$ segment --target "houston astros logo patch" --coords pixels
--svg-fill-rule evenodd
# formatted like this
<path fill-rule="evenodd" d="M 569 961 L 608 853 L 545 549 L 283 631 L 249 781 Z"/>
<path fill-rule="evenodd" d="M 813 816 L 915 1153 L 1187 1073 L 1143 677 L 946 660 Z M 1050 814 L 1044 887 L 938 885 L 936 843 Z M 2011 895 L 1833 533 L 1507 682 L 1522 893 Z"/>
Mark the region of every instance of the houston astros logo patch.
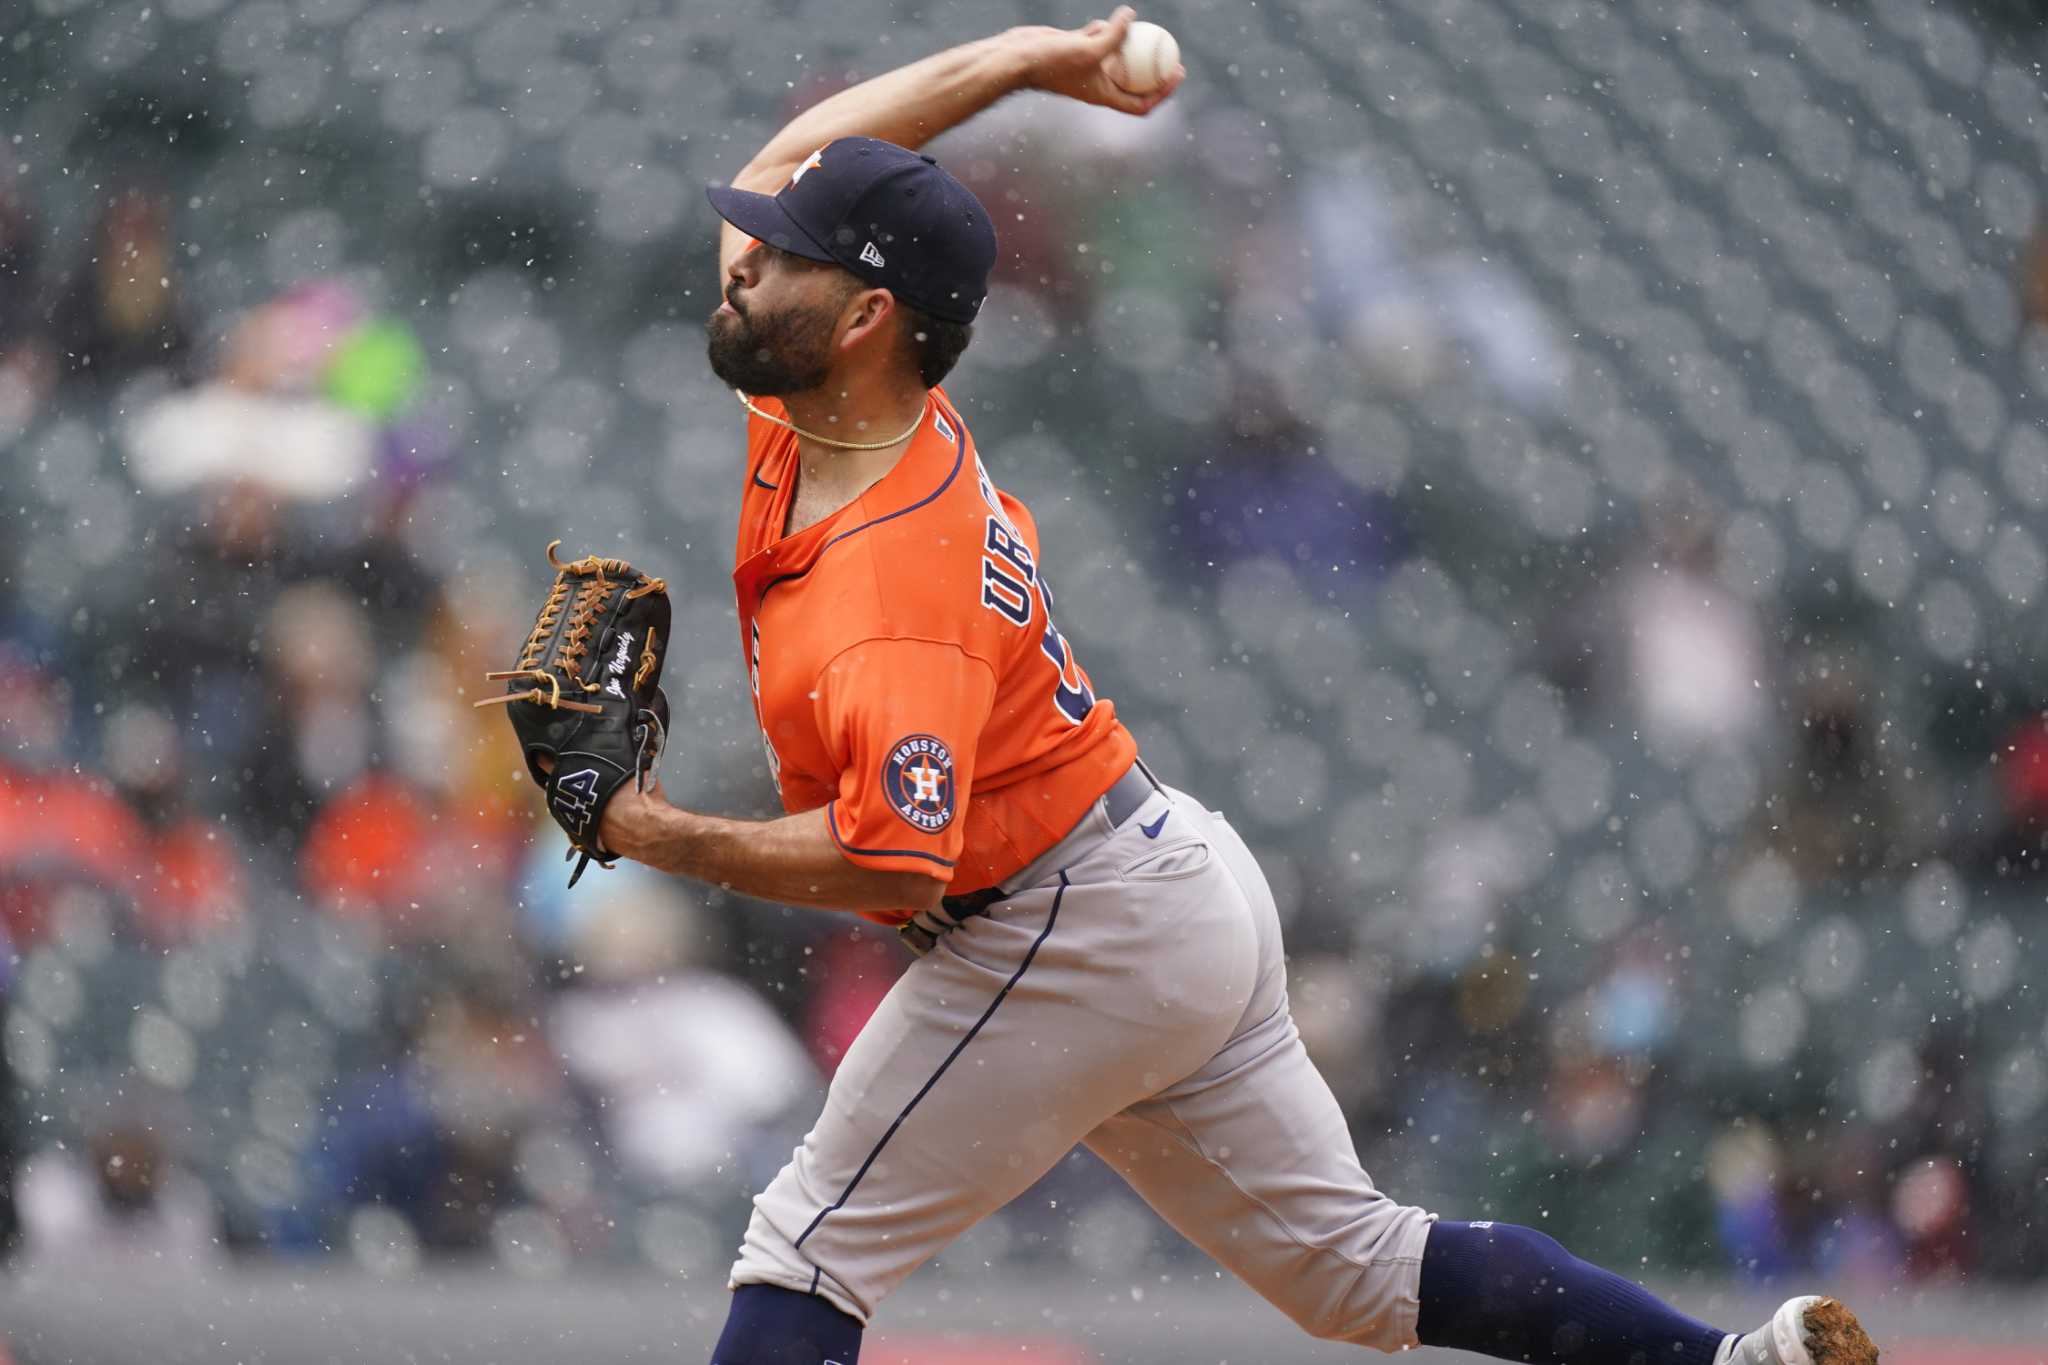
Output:
<path fill-rule="evenodd" d="M 949 826 L 955 811 L 954 767 L 949 747 L 934 736 L 918 734 L 904 738 L 892 745 L 882 769 L 883 790 L 892 809 L 905 821 L 923 833 L 936 834 Z"/>

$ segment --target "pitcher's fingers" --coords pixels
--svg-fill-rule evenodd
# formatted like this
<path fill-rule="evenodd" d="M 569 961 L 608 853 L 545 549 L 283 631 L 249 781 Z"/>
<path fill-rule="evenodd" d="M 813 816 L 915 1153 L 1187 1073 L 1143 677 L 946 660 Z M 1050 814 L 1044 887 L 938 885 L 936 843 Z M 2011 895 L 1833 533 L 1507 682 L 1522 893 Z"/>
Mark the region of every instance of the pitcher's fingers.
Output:
<path fill-rule="evenodd" d="M 1135 12 L 1130 6 L 1120 6 L 1108 19 L 1091 22 L 1083 31 L 1097 54 L 1105 57 L 1119 50 L 1130 27 L 1135 18 Z"/>
<path fill-rule="evenodd" d="M 1134 93 L 1118 85 L 1105 73 L 1096 81 L 1094 93 L 1089 97 L 1090 101 L 1136 117 L 1148 113 L 1162 97 L 1161 92 L 1157 91 L 1141 94 Z"/>
<path fill-rule="evenodd" d="M 1186 73 L 1184 66 L 1179 66 L 1161 87 L 1136 98 L 1138 106 L 1127 111 L 1142 116 L 1150 113 L 1169 98 L 1179 87 L 1185 79 Z"/>

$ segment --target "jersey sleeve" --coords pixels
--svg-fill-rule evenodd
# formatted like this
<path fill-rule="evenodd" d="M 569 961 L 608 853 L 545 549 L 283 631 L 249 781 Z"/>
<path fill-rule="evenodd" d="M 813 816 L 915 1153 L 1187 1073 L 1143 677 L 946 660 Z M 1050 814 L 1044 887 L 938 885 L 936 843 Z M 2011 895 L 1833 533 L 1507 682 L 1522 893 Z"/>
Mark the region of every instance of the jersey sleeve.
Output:
<path fill-rule="evenodd" d="M 858 866 L 890 871 L 915 871 L 949 883 L 964 842 L 965 813 L 972 786 L 976 745 L 992 709 L 996 680 L 989 665 L 953 644 L 927 640 L 883 639 L 863 641 L 837 654 L 820 677 L 815 701 L 819 730 L 839 767 L 838 795 L 827 805 L 827 825 L 842 855 Z"/>

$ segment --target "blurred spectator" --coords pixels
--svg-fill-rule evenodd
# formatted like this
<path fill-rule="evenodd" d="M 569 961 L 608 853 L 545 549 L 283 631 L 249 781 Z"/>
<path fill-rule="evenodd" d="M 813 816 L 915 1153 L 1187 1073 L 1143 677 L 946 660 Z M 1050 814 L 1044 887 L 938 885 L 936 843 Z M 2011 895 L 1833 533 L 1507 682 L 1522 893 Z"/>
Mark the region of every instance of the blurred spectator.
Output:
<path fill-rule="evenodd" d="M 1835 1283 L 1878 1290 L 1895 1285 L 1909 1272 L 1904 1241 L 1891 1213 L 1886 1159 L 1866 1128 L 1849 1127 L 1828 1143 L 1803 1143 L 1804 1160 L 1791 1160 L 1764 1120 L 1751 1115 L 1720 1133 L 1708 1148 L 1707 1175 L 1714 1197 L 1717 1232 L 1734 1268 L 1746 1277 L 1775 1286 L 1815 1269 Z"/>
<path fill-rule="evenodd" d="M 131 1118 L 113 1120 L 93 1133 L 82 1153 L 48 1146 L 27 1159 L 18 1178 L 24 1256 L 33 1269 L 63 1265 L 195 1271 L 219 1261 L 218 1214 L 205 1186 L 172 1156 L 159 1127 Z"/>
<path fill-rule="evenodd" d="M 583 898 L 571 946 L 578 967 L 549 1009 L 548 1030 L 572 1081 L 593 1101 L 609 1148 L 625 1175 L 647 1189 L 687 1193 L 721 1170 L 753 1164 L 753 1153 L 782 1151 L 787 1143 L 766 1140 L 772 1125 L 795 1125 L 784 1137 L 799 1137 L 819 1082 L 794 1034 L 750 987 L 700 964 L 707 921 L 680 882 L 640 868 L 620 866 Z"/>
<path fill-rule="evenodd" d="M 1758 713 L 1758 678 L 1762 657 L 1752 616 L 1703 574 L 1698 559 L 1676 559 L 1662 572 L 1642 572 L 1628 590 L 1627 612 L 1631 665 L 1638 709 L 1652 743 L 1683 752 L 1711 742 L 1737 738 L 1752 729 Z"/>
<path fill-rule="evenodd" d="M 1566 371 L 1552 324 L 1518 276 L 1487 256 L 1439 254 L 1419 258 L 1404 247 L 1384 190 L 1361 166 L 1330 167 L 1300 181 L 1301 230 L 1315 285 L 1312 295 L 1316 319 L 1324 335 L 1345 344 L 1370 382 L 1405 393 L 1456 381 L 1460 348 L 1479 361 L 1478 370 L 1521 410 L 1544 414 L 1558 407 Z"/>
<path fill-rule="evenodd" d="M 24 943 L 38 939 L 52 894 L 77 881 L 121 890 L 154 936 L 180 937 L 197 925 L 234 918 L 243 903 L 241 852 L 237 833 L 204 822 L 187 804 L 183 744 L 166 716 L 150 707 L 128 706 L 116 711 L 103 726 L 102 762 L 95 773 L 44 765 L 62 748 L 76 745 L 66 722 L 66 689 L 20 657 L 0 649 L 0 684 L 17 700 L 0 726 L 16 756 L 42 762 L 19 765 L 0 759 L 0 917 Z"/>
<path fill-rule="evenodd" d="M 166 715 L 150 707 L 130 705 L 113 712 L 102 728 L 101 776 L 62 768 L 0 764 L 0 920 L 27 943 L 39 938 L 51 895 L 78 881 L 121 890 L 142 920 L 140 927 L 157 939 L 174 939 L 238 916 L 244 902 L 242 849 L 236 829 L 204 821 L 188 802 L 183 743 Z M 53 736 L 69 741 L 60 686 L 16 657 L 0 654 L 0 686 L 7 686 L 18 703 L 0 729 L 17 737 L 16 755 L 48 757 Z"/>
<path fill-rule="evenodd" d="M 287 1244 L 309 1237 L 328 1247 L 342 1243 L 351 1209 L 375 1203 L 402 1217 L 423 1250 L 470 1253 L 487 1248 L 496 1215 L 527 1201 L 517 1167 L 520 1139 L 539 1127 L 561 1125 L 572 1111 L 562 1069 L 538 1025 L 529 993 L 491 970 L 449 964 L 454 978 L 432 988 L 404 1032 L 400 1052 L 344 1077 L 331 1096 L 320 1142 L 310 1150 L 306 1197 L 282 1232 Z"/>
<path fill-rule="evenodd" d="M 362 775 L 370 765 L 375 737 L 368 695 L 382 654 L 362 607 L 334 583 L 315 581 L 284 588 L 270 605 L 261 628 L 268 692 L 281 700 L 288 750 L 275 758 L 289 758 L 311 792 L 339 790 Z"/>
<path fill-rule="evenodd" d="M 1661 1052 L 1673 1040 L 1683 1013 L 1676 995 L 1677 982 L 1669 965 L 1672 955 L 1667 936 L 1647 927 L 1623 938 L 1614 950 L 1612 964 L 1594 980 L 1586 996 L 1585 1014 L 1590 1045 L 1617 1058 L 1645 1058 Z"/>
<path fill-rule="evenodd" d="M 1884 869 L 1903 865 L 1913 854 L 1901 844 L 1900 805 L 1894 793 L 1897 768 L 1885 752 L 1881 724 L 1872 717 L 1869 684 L 1858 660 L 1848 653 L 1818 647 L 1793 670 L 1791 702 L 1801 722 L 1786 762 L 1786 780 L 1776 785 L 1761 817 L 1771 823 L 1769 839 L 1809 885 L 1832 881 L 1851 886 Z"/>
<path fill-rule="evenodd" d="M 1764 654 L 1756 611 L 1715 579 L 1721 511 L 1693 487 L 1671 493 L 1647 509 L 1640 542 L 1586 598 L 1562 607 L 1549 634 L 1551 647 L 1565 656 L 1556 670 L 1560 681 L 1605 705 L 1624 705 L 1649 751 L 1668 762 L 1681 762 L 1711 747 L 1744 741 L 1757 733 L 1764 718 Z"/>
<path fill-rule="evenodd" d="M 1546 1132 L 1554 1148 L 1568 1161 L 1583 1162 L 1614 1157 L 1635 1146 L 1642 1134 L 1643 1105 L 1642 1078 L 1621 1060 L 1590 1055 L 1560 1059 L 1549 1087 L 1549 1102 L 1545 1109 Z"/>
<path fill-rule="evenodd" d="M 167 715 L 155 707 L 130 703 L 108 717 L 102 731 L 102 766 L 139 817 L 149 842 L 137 889 L 137 908 L 152 939 L 161 943 L 186 940 L 239 918 L 246 908 L 246 852 L 238 828 L 219 820 L 207 821 L 193 805 L 185 744 Z"/>
<path fill-rule="evenodd" d="M 78 883 L 128 891 L 147 866 L 149 841 L 144 825 L 104 779 L 76 775 L 68 771 L 29 772 L 0 765 L 0 870 L 0 912 L 17 943 L 34 944 L 45 931 L 45 916 L 64 887 Z"/>
<path fill-rule="evenodd" d="M 129 466 L 139 486 L 155 494 L 179 493 L 214 480 L 243 480 L 279 498 L 316 499 L 337 497 L 368 478 L 375 453 L 375 433 L 358 419 L 320 400 L 285 398 L 242 392 L 228 385 L 215 384 L 163 396 L 139 412 L 125 433 Z"/>
<path fill-rule="evenodd" d="M 306 890 L 320 906 L 398 926 L 432 893 L 437 877 L 433 854 L 441 843 L 437 810 L 429 797 L 411 784 L 385 773 L 369 773 L 345 784 L 320 808 L 306 835 L 301 866 Z"/>
<path fill-rule="evenodd" d="M 107 604 L 108 660 L 125 678 L 110 706 L 146 703 L 170 719 L 190 754 L 194 808 L 233 815 L 259 843 L 297 843 L 323 802 L 364 776 L 385 750 L 371 689 L 381 679 L 394 706 L 406 695 L 393 675 L 429 624 L 436 585 L 399 540 L 379 530 L 364 538 L 306 536 L 291 510 L 259 484 L 237 480 L 205 484 L 194 518 L 150 547 L 153 563 L 133 594 Z M 168 603 L 149 588 L 164 581 L 180 585 L 175 602 Z"/>
<path fill-rule="evenodd" d="M 62 758 L 72 737 L 70 733 L 73 690 L 61 675 L 46 652 L 30 649 L 25 643 L 0 639 L 0 690 L 10 701 L 0 712 L 0 763 L 32 768 L 54 765 Z"/>
<path fill-rule="evenodd" d="M 180 373 L 189 359 L 191 340 L 181 313 L 182 264 L 173 232 L 169 199 L 158 193 L 133 187 L 114 191 L 103 201 L 85 253 L 60 281 L 48 319 L 64 376 L 90 383 L 114 385 L 152 369 Z"/>
<path fill-rule="evenodd" d="M 1982 871 L 1993 877 L 2031 880 L 2040 877 L 2048 863 L 2048 715 L 2031 714 L 2014 726 L 1998 747 L 1993 773 L 1999 797 L 2000 822 L 1993 832 Z"/>
<path fill-rule="evenodd" d="M 1802 1202 L 1814 1214 L 1807 1233 L 1805 1262 L 1829 1276 L 1831 1282 L 1868 1286 L 1872 1291 L 1895 1285 L 1912 1272 L 1906 1235 L 1891 1206 L 1896 1169 L 1879 1136 L 1866 1124 L 1845 1125 L 1830 1142 L 1816 1145 L 1817 1158 L 1812 1164 L 1812 1196 Z"/>
<path fill-rule="evenodd" d="M 350 492 L 371 476 L 378 454 L 378 426 L 401 411 L 417 386 L 419 354 L 408 333 L 367 321 L 365 303 L 339 282 L 305 284 L 245 313 L 226 339 L 215 375 L 198 389 L 162 396 L 138 413 L 125 433 L 130 467 L 141 487 L 163 495 L 222 480 L 250 481 L 283 500 L 322 501 Z"/>
<path fill-rule="evenodd" d="M 1781 1157 L 1777 1143 L 1762 1122 L 1750 1117 L 1717 1135 L 1707 1150 L 1707 1180 L 1714 1197 L 1716 1230 L 1723 1250 L 1738 1273 L 1760 1281 L 1773 1282 L 1797 1265 L 1799 1258 L 1787 1235 L 1780 1207 Z"/>
<path fill-rule="evenodd" d="M 395 764 L 414 781 L 443 784 L 451 806 L 474 819 L 479 830 L 491 830 L 490 844 L 505 847 L 509 868 L 521 853 L 510 846 L 523 843 L 539 816 L 533 804 L 529 774 L 516 737 L 499 715 L 471 706 L 486 672 L 504 668 L 508 642 L 522 639 L 531 625 L 531 605 L 510 581 L 485 574 L 437 586 L 420 648 L 402 662 L 395 675 L 406 679 L 410 705 L 384 713 L 394 734 Z"/>
<path fill-rule="evenodd" d="M 1975 1232 L 1968 1185 L 1959 1164 L 1943 1156 L 1910 1163 L 1893 1186 L 1892 1217 L 1907 1241 L 1906 1268 L 1913 1279 L 1965 1280 L 1976 1264 Z"/>
<path fill-rule="evenodd" d="M 1268 381 L 1241 370 L 1216 438 L 1178 470 L 1182 494 L 1173 505 L 1168 535 L 1184 570 L 1212 580 L 1234 563 L 1268 556 L 1285 564 L 1319 595 L 1350 590 L 1375 581 L 1396 558 L 1399 544 L 1390 499 L 1364 491 L 1338 473 L 1318 451 L 1312 429 L 1298 419 Z"/>
<path fill-rule="evenodd" d="M 140 551 L 143 566 L 131 590 L 103 606 L 103 665 L 122 681 L 107 705 L 148 704 L 162 711 L 193 751 L 196 779 L 210 808 L 234 815 L 260 844 L 297 831 L 311 812 L 282 733 L 281 699 L 268 692 L 261 668 L 265 616 L 294 572 L 286 559 L 290 543 L 282 510 L 274 498 L 252 483 L 232 482 L 211 485 Z M 175 598 L 158 595 L 164 585 L 175 585 Z"/>

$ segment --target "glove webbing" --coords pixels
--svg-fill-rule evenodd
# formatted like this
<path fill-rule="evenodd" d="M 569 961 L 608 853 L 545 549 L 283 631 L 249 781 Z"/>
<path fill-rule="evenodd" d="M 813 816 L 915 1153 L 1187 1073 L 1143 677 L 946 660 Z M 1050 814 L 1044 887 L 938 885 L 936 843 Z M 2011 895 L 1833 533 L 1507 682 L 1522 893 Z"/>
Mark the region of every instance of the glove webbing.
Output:
<path fill-rule="evenodd" d="M 486 673 L 487 682 L 527 677 L 547 684 L 545 693 L 538 685 L 527 693 L 507 693 L 473 702 L 476 708 L 525 700 L 552 707 L 599 714 L 603 708 L 583 702 L 561 698 L 561 675 L 587 693 L 599 690 L 600 684 L 583 680 L 581 665 L 600 611 L 614 586 L 606 574 L 622 577 L 632 571 L 626 561 L 592 555 L 565 564 L 554 554 L 561 541 L 550 541 L 545 554 L 558 576 L 522 650 L 516 669 Z M 551 669 L 541 666 L 561 615 L 572 599 L 572 575 L 586 580 L 573 594 L 573 606 Z M 666 589 L 664 579 L 650 578 L 625 593 L 627 602 Z M 650 639 L 635 674 L 635 687 L 642 685 L 655 660 Z"/>

